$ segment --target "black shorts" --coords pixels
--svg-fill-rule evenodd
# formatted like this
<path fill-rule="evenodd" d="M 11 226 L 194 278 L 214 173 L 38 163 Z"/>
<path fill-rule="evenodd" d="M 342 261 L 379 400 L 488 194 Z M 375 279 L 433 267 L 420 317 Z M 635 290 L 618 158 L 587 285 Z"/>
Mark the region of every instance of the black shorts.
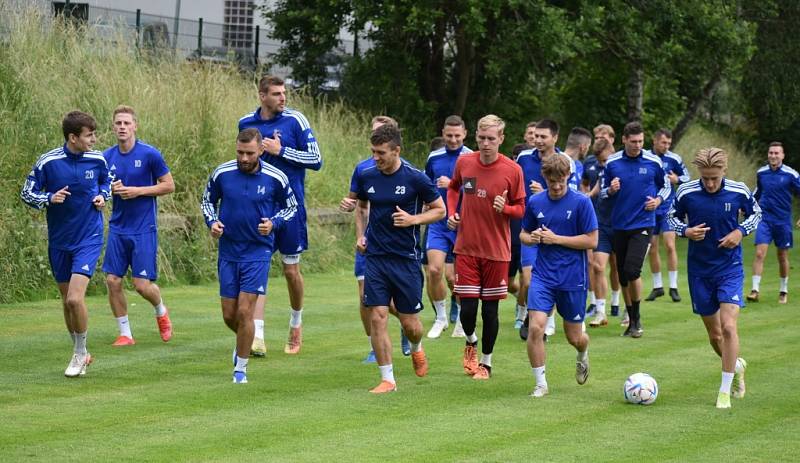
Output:
<path fill-rule="evenodd" d="M 640 276 L 642 267 L 650 245 L 650 240 L 652 233 L 652 229 L 648 228 L 642 228 L 631 230 L 614 230 L 612 245 L 613 251 L 616 255 L 617 269 L 621 286 L 627 286 L 628 282 L 638 279 Z"/>

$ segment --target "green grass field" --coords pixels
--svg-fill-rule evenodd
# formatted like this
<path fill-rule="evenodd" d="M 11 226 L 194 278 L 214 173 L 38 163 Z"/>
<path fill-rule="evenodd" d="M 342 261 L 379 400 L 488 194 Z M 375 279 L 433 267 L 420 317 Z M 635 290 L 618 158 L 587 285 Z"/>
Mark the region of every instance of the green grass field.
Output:
<path fill-rule="evenodd" d="M 501 333 L 494 355 L 494 378 L 481 384 L 463 375 L 460 365 L 463 341 L 448 337 L 423 343 L 432 364 L 428 377 L 415 378 L 410 361 L 394 349 L 398 393 L 376 397 L 366 392 L 380 381 L 376 366 L 359 363 L 369 349 L 357 315 L 355 283 L 349 271 L 308 275 L 304 349 L 298 357 L 289 357 L 281 352 L 288 321 L 288 301 L 283 278 L 272 280 L 267 320 L 268 357 L 250 361 L 249 384 L 238 387 L 230 383 L 233 336 L 223 325 L 215 285 L 166 288 L 164 297 L 171 309 L 176 334 L 168 345 L 160 342 L 150 307 L 130 292 L 132 328 L 138 345 L 128 348 L 111 348 L 117 330 L 104 297 L 90 298 L 90 349 L 96 360 L 83 379 L 67 379 L 62 375 L 71 354 L 71 344 L 64 329 L 58 299 L 0 306 L 0 370 L 4 374 L 0 386 L 0 461 L 494 461 L 796 461 L 800 445 L 800 400 L 792 387 L 798 384 L 796 289 L 789 305 L 778 306 L 776 266 L 771 254 L 762 288 L 763 301 L 746 308 L 740 319 L 742 355 L 749 361 L 747 397 L 725 412 L 714 408 L 721 364 L 708 345 L 701 321 L 691 314 L 683 272 L 681 282 L 684 303 L 643 303 L 644 338 L 637 340 L 621 337 L 617 318 L 607 328 L 591 329 L 591 378 L 581 387 L 574 381 L 574 352 L 560 333 L 548 345 L 548 379 L 552 394 L 537 401 L 528 396 L 534 384 L 523 344 L 513 329 L 513 304 L 507 300 L 501 306 Z M 649 372 L 659 381 L 660 395 L 654 406 L 626 405 L 621 390 L 625 377 L 637 371 Z M 433 311 L 426 309 L 421 317 L 429 328 Z M 397 345 L 398 323 L 392 322 L 391 332 Z M 749 266 L 752 244 L 745 244 Z"/>

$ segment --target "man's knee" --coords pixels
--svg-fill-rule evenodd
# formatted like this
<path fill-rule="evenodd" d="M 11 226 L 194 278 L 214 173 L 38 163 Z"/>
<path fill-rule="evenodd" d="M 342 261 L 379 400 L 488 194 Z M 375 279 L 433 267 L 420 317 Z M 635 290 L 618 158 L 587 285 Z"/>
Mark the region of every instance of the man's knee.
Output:
<path fill-rule="evenodd" d="M 106 279 L 106 283 L 109 290 L 113 292 L 118 292 L 122 290 L 122 286 L 123 282 L 122 278 L 118 276 L 110 274 L 107 274 Z"/>
<path fill-rule="evenodd" d="M 154 284 L 149 280 L 138 278 L 133 278 L 133 285 L 138 294 L 145 295 L 152 286 Z"/>

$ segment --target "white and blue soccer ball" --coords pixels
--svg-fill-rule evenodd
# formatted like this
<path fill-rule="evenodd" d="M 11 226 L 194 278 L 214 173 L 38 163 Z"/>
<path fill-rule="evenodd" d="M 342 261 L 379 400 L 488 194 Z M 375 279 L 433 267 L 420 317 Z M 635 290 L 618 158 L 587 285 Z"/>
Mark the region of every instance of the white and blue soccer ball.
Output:
<path fill-rule="evenodd" d="M 625 399 L 628 403 L 643 405 L 648 405 L 654 403 L 658 395 L 658 386 L 656 380 L 648 374 L 639 372 L 630 375 L 625 382 L 623 390 Z"/>

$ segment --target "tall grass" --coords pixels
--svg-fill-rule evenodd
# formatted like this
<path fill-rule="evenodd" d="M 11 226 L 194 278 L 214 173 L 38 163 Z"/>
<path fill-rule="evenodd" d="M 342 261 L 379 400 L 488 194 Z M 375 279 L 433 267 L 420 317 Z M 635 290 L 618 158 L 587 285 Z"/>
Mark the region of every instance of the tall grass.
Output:
<path fill-rule="evenodd" d="M 97 149 L 104 149 L 115 143 L 110 124 L 112 110 L 119 104 L 133 105 L 139 114 L 138 138 L 160 148 L 176 180 L 176 192 L 159 200 L 161 218 L 172 218 L 160 229 L 160 281 L 195 283 L 215 278 L 215 245 L 209 237 L 199 212 L 199 200 L 208 175 L 218 163 L 233 159 L 238 118 L 257 107 L 256 82 L 231 70 L 218 67 L 197 67 L 171 57 L 140 57 L 128 42 L 104 40 L 92 35 L 91 28 L 79 28 L 50 19 L 34 9 L 10 14 L 11 7 L 0 0 L 7 32 L 0 47 L 0 181 L 0 215 L 0 302 L 18 301 L 55 293 L 48 265 L 44 214 L 25 206 L 17 197 L 26 176 L 39 155 L 64 143 L 60 128 L 63 115 L 74 108 L 92 113 L 99 122 Z M 347 190 L 353 165 L 367 153 L 368 117 L 352 113 L 340 103 L 321 101 L 301 93 L 290 95 L 289 104 L 306 115 L 314 129 L 323 154 L 324 166 L 320 172 L 308 172 L 306 198 L 311 208 L 335 205 Z M 352 259 L 352 228 L 324 225 L 309 217 L 310 250 L 304 255 L 304 268 L 309 271 L 325 270 Z M 91 290 L 102 288 L 102 275 L 94 275 Z"/>
<path fill-rule="evenodd" d="M 691 163 L 698 151 L 703 148 L 716 147 L 724 149 L 728 155 L 728 167 L 726 177 L 738 181 L 746 183 L 751 189 L 755 188 L 756 169 L 766 162 L 766 156 L 746 150 L 731 140 L 699 124 L 694 124 L 673 150 L 675 152 L 681 155 L 684 162 L 688 168 L 693 179 L 700 177 L 698 171 Z M 760 163 L 759 159 L 763 158 L 764 162 Z"/>

